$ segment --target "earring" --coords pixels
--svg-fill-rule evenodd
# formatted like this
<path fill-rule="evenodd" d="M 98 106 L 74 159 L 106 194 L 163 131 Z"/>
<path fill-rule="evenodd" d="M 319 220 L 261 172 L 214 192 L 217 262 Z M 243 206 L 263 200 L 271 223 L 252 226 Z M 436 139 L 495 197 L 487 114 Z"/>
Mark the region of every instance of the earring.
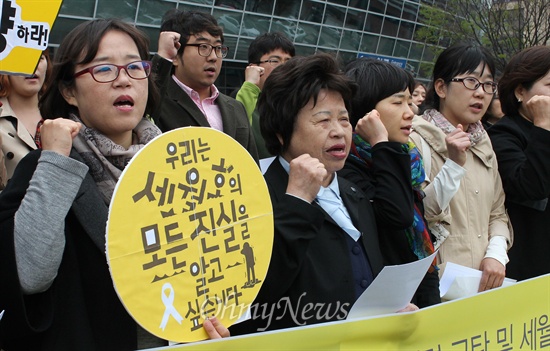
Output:
<path fill-rule="evenodd" d="M 518 98 L 518 103 L 522 103 L 522 99 L 520 98 Z"/>

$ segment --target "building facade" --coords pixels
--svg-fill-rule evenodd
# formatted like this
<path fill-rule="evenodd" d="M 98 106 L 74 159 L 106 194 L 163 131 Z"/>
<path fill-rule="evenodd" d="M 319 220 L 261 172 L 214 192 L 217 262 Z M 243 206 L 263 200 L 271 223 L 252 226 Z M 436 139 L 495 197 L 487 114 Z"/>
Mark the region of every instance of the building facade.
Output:
<path fill-rule="evenodd" d="M 210 13 L 217 18 L 225 33 L 225 43 L 231 49 L 224 63 L 217 85 L 223 92 L 229 92 L 242 83 L 247 62 L 247 52 L 250 42 L 259 34 L 270 31 L 284 32 L 295 43 L 297 55 L 306 55 L 321 51 L 335 53 L 343 64 L 361 55 L 369 55 L 388 60 L 408 70 L 419 79 L 427 79 L 434 56 L 426 45 L 415 40 L 415 33 L 421 26 L 419 19 L 420 0 L 233 0 L 64 0 L 50 38 L 53 53 L 67 32 L 83 21 L 96 18 L 117 17 L 134 24 L 150 36 L 152 53 L 156 51 L 162 15 L 169 9 L 196 10 Z"/>

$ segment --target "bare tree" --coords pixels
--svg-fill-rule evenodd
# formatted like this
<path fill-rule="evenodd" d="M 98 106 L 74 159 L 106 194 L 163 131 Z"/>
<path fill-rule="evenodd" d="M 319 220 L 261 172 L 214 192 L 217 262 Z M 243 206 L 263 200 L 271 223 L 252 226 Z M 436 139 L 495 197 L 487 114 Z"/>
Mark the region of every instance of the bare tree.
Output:
<path fill-rule="evenodd" d="M 432 4 L 422 4 L 420 12 L 420 22 L 424 26 L 416 32 L 416 39 L 431 44 L 435 54 L 456 41 L 472 41 L 476 42 L 492 51 L 497 61 L 497 69 L 501 71 L 510 57 L 525 48 L 536 45 L 550 45 L 550 0 L 517 0 L 513 1 L 501 0 L 447 0 L 447 2 L 436 2 Z"/>

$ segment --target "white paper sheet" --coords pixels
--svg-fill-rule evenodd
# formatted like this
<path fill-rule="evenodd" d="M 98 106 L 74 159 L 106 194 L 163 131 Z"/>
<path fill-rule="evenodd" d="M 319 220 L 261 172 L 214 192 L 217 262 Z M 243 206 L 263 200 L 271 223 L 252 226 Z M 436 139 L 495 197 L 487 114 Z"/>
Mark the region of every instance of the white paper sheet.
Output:
<path fill-rule="evenodd" d="M 420 283 L 424 277 L 434 259 L 436 252 L 430 256 L 421 260 L 406 264 L 384 267 L 375 279 L 362 295 L 358 299 L 352 307 L 347 317 L 348 320 L 351 319 L 384 314 L 394 313 L 406 307 L 410 302 Z"/>
<path fill-rule="evenodd" d="M 440 282 L 440 290 L 441 298 L 445 300 L 451 300 L 471 296 L 477 294 L 482 275 L 481 271 L 460 265 L 451 262 L 447 262 L 442 276 Z M 505 278 L 502 287 L 510 286 L 516 282 L 515 280 L 509 278 Z"/>

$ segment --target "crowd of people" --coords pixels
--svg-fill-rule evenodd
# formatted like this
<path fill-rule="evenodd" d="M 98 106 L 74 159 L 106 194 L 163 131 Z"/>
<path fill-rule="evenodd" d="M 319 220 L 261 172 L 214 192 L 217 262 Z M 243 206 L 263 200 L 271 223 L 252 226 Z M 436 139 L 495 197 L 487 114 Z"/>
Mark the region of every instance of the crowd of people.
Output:
<path fill-rule="evenodd" d="M 148 39 L 140 30 L 118 19 L 96 19 L 77 26 L 64 38 L 51 62 L 45 50 L 32 77 L 0 76 L 0 190 L 0 310 L 7 310 L 0 324 L 0 348 L 7 350 L 135 350 L 168 345 L 142 328 L 129 315 L 115 293 L 106 262 L 105 231 L 109 205 L 119 177 L 131 158 L 153 138 L 172 129 L 188 126 L 215 128 L 233 137 L 256 159 L 275 156 L 264 176 L 273 205 L 274 243 L 269 269 L 252 307 L 271 305 L 271 315 L 262 314 L 228 329 L 214 318 L 201 321 L 210 339 L 344 319 L 357 298 L 364 292 L 384 266 L 414 262 L 438 252 L 408 307 L 396 312 L 412 311 L 440 303 L 439 279 L 448 261 L 482 271 L 479 292 L 502 286 L 505 276 L 521 280 L 550 273 L 550 259 L 544 259 L 550 238 L 546 231 L 549 226 L 550 164 L 545 154 L 550 138 L 550 46 L 527 48 L 512 58 L 498 79 L 492 54 L 478 45 L 459 42 L 438 55 L 430 84 L 415 81 L 411 74 L 389 63 L 360 57 L 343 67 L 331 53 L 297 56 L 292 42 L 280 33 L 264 33 L 251 42 L 244 82 L 233 98 L 220 92 L 214 84 L 229 49 L 224 43 L 223 31 L 213 16 L 201 12 L 170 10 L 163 19 L 157 53 L 150 59 Z M 323 312 L 306 319 L 286 314 L 281 300 L 297 305 L 322 306 Z"/>

